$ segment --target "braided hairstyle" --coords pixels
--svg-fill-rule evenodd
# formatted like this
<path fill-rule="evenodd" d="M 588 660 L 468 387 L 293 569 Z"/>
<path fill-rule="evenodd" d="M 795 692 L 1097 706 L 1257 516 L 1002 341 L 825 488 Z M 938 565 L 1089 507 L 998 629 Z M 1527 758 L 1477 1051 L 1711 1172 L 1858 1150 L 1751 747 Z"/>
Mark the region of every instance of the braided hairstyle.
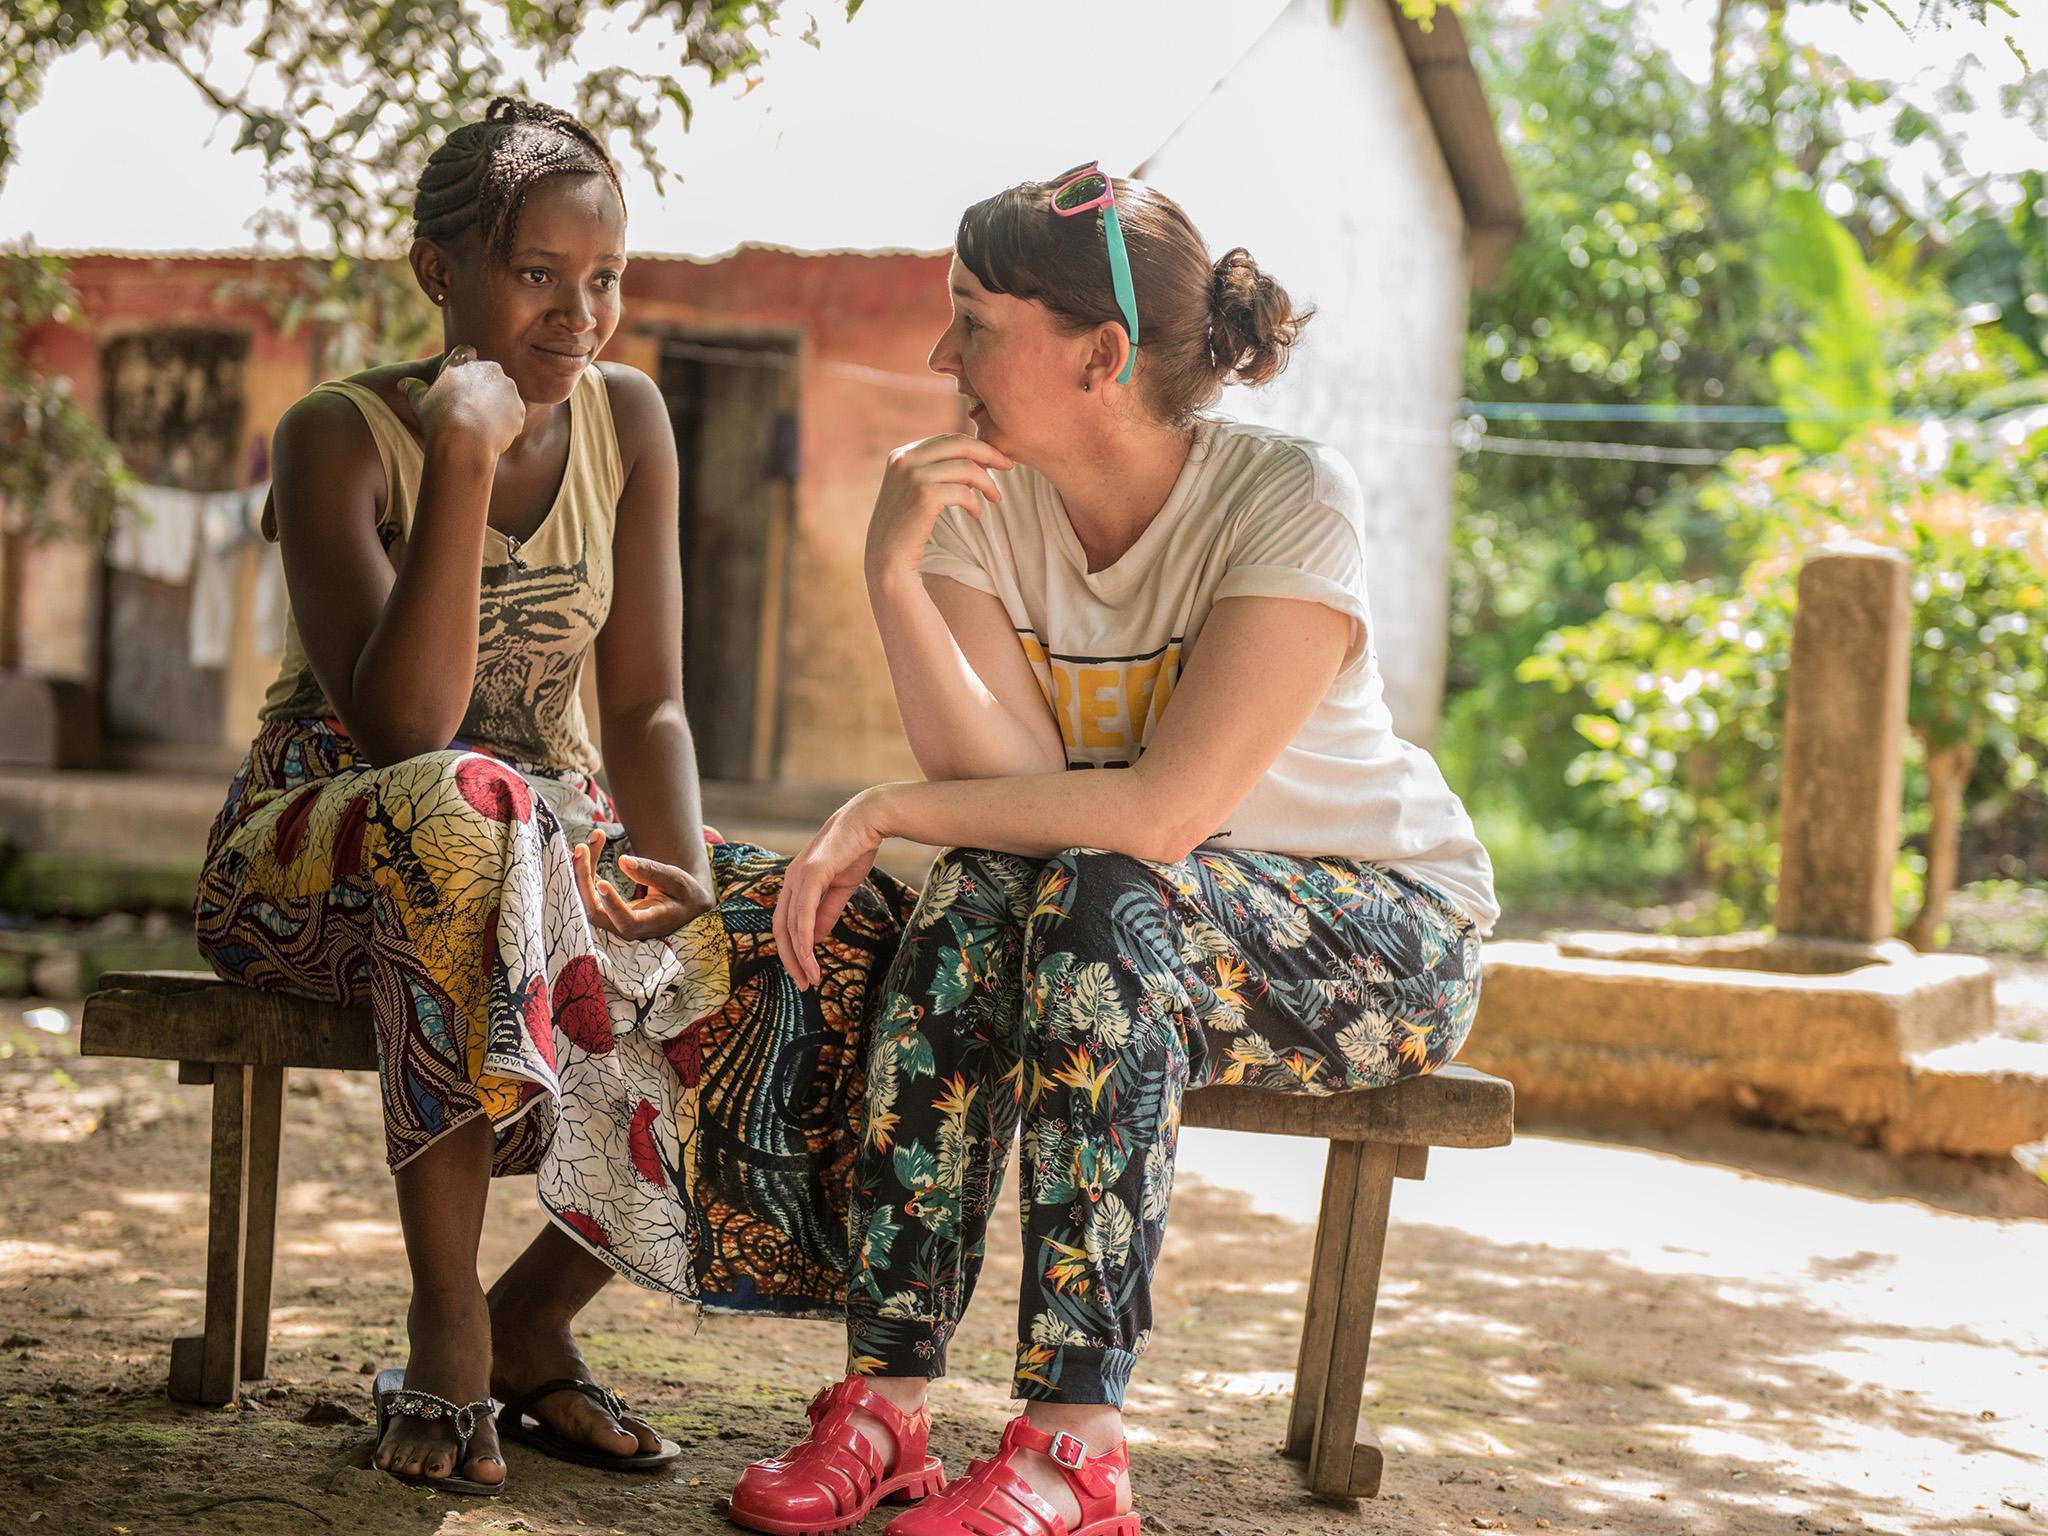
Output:
<path fill-rule="evenodd" d="M 606 178 L 624 211 L 624 200 L 615 166 L 599 139 L 571 115 L 553 107 L 502 96 L 491 100 L 483 120 L 457 128 L 431 155 L 418 183 L 415 206 L 416 236 L 445 244 L 477 228 L 487 255 L 499 261 L 509 260 L 523 203 L 533 187 L 548 177 L 564 174 L 596 174 Z"/>

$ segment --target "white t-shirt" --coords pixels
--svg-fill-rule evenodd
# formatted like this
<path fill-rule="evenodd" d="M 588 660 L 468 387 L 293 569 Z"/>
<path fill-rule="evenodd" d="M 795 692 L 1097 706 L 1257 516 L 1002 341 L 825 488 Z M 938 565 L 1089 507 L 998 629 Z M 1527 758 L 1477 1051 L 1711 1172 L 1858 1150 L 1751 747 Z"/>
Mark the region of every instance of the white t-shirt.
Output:
<path fill-rule="evenodd" d="M 1348 463 L 1326 446 L 1253 425 L 1200 421 L 1192 451 L 1164 506 L 1132 547 L 1110 567 L 1093 573 L 1053 485 L 1028 465 L 996 474 L 1004 498 L 977 518 L 950 508 L 938 521 L 919 568 L 991 594 L 1003 604 L 1058 722 L 1070 768 L 1127 766 L 1140 756 L 1167 706 L 1184 660 L 1214 602 L 1240 596 L 1292 598 L 1325 604 L 1353 619 L 1351 644 L 1340 672 L 1303 727 L 1204 846 L 1362 859 L 1391 866 L 1438 889 L 1487 933 L 1498 916 L 1490 861 L 1461 803 L 1427 752 L 1396 737 L 1384 699 L 1367 606 L 1360 489 Z"/>

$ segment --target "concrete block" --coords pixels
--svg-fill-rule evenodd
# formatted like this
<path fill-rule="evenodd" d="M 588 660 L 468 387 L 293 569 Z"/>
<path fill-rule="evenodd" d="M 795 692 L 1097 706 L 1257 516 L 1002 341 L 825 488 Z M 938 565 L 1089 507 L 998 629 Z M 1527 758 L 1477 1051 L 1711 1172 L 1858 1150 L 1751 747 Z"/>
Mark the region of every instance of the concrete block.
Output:
<path fill-rule="evenodd" d="M 78 855 L 143 864 L 196 863 L 203 857 L 210 825 L 226 797 L 230 774 L 68 773 L 0 773 L 0 834 L 27 853 Z"/>
<path fill-rule="evenodd" d="M 1891 878 L 1897 854 L 1910 667 L 1910 563 L 1897 551 L 1851 542 L 1828 546 L 1807 559 L 1799 573 L 1797 614 L 1788 676 L 1780 806 L 1780 875 L 1775 926 L 1782 933 L 1862 941 L 1882 940 L 1892 933 Z"/>
<path fill-rule="evenodd" d="M 1908 1061 L 1903 1104 L 1881 1134 L 1886 1149 L 1900 1152 L 1930 1150 L 1986 1157 L 2001 1156 L 2024 1144 L 2048 1138 L 2048 1043 L 1991 1038 L 1916 1055 Z"/>
<path fill-rule="evenodd" d="M 62 767 L 88 766 L 97 760 L 101 745 L 96 697 L 80 684 L 0 673 L 0 767 L 45 771 Z"/>
<path fill-rule="evenodd" d="M 1700 1113 L 1722 1113 L 1876 1141 L 1915 1114 L 1907 1069 L 1909 1055 L 1988 1033 L 1996 1020 L 1991 967 L 1976 957 L 1917 954 L 1905 945 L 1791 941 L 1755 935 L 1700 941 L 1624 935 L 1571 935 L 1555 943 L 1512 942 L 1487 945 L 1479 1018 L 1460 1059 L 1515 1082 L 1519 1104 L 1533 1115 L 1625 1116 L 1668 1124 Z"/>

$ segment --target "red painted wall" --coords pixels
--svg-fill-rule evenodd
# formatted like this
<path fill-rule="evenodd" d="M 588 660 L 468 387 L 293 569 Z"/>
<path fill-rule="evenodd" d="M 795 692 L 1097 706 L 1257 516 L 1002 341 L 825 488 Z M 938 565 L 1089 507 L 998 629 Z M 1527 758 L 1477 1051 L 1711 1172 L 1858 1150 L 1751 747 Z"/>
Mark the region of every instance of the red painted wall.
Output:
<path fill-rule="evenodd" d="M 949 384 L 928 374 L 923 361 L 948 319 L 945 255 L 806 254 L 749 247 L 715 262 L 636 257 L 625 279 L 625 318 L 606 356 L 654 370 L 664 334 L 707 340 L 762 332 L 786 338 L 796 349 L 800 468 L 790 560 L 775 777 L 796 782 L 850 784 L 913 773 L 867 608 L 860 566 L 865 527 L 884 454 L 898 444 L 965 425 Z M 318 378 L 313 334 L 282 335 L 247 285 L 289 283 L 294 264 L 229 257 L 85 255 L 71 259 L 82 311 L 73 324 L 46 326 L 33 337 L 32 356 L 41 367 L 70 376 L 79 401 L 98 413 L 98 348 L 106 339 L 135 329 L 199 324 L 245 330 L 250 337 L 245 437 L 271 434 L 279 415 Z M 239 657 L 222 735 L 225 746 L 246 741 L 267 674 L 253 658 Z M 90 622 L 72 611 L 64 622 Z"/>

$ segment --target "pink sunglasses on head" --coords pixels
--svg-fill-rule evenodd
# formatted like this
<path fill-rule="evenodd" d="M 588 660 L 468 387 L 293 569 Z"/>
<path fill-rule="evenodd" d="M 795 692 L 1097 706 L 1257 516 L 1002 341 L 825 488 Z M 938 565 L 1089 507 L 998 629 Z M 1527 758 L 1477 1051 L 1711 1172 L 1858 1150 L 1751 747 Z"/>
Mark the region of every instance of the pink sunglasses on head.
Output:
<path fill-rule="evenodd" d="M 1102 209 L 1103 226 L 1110 264 L 1113 290 L 1126 325 L 1130 346 L 1125 363 L 1116 381 L 1127 385 L 1132 377 L 1139 340 L 1138 314 L 1128 254 L 1118 218 L 1112 179 L 1100 170 L 1099 162 L 1090 162 L 1058 177 L 1050 202 L 1056 216 L 1071 217 Z"/>

